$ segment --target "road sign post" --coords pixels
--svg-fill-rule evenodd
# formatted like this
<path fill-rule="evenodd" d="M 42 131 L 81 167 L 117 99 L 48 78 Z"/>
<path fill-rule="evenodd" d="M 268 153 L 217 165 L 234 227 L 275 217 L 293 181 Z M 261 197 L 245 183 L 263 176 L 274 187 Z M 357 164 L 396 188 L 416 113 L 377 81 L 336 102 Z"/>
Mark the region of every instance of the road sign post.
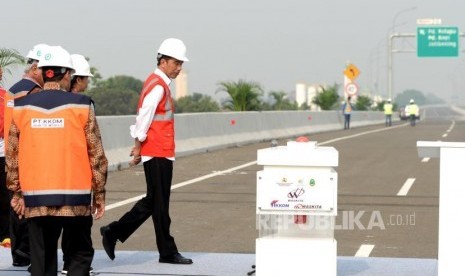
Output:
<path fill-rule="evenodd" d="M 353 81 L 360 75 L 360 70 L 353 64 L 348 63 L 350 64 L 347 64 L 346 68 L 343 73 L 344 75 L 344 89 L 345 97 L 346 99 L 349 95 L 350 97 L 354 97 L 356 96 L 359 89 L 358 85 Z"/>
<path fill-rule="evenodd" d="M 417 57 L 458 57 L 459 51 L 459 31 L 458 27 L 432 26 L 428 27 L 417 27 Z"/>

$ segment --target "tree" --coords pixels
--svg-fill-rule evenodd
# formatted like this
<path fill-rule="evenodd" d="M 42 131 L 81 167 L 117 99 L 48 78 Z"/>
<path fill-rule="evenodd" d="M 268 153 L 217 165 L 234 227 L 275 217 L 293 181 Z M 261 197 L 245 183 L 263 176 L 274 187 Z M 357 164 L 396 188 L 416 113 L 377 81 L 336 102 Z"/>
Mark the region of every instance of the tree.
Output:
<path fill-rule="evenodd" d="M 12 66 L 21 65 L 25 64 L 26 59 L 17 51 L 13 49 L 1 48 L 0 49 L 0 65 L 3 69 L 4 72 L 11 75 L 11 71 L 10 67 Z"/>
<path fill-rule="evenodd" d="M 91 74 L 94 76 L 90 78 L 91 86 L 91 87 L 95 87 L 99 85 L 98 84 L 103 78 L 102 76 L 96 67 L 92 67 L 92 65 L 90 68 Z M 89 62 L 89 58 L 85 58 L 88 60 Z"/>
<path fill-rule="evenodd" d="M 318 92 L 315 98 L 314 98 L 312 102 L 317 105 L 323 110 L 331 110 L 337 104 L 339 99 L 338 90 L 339 86 L 335 83 L 334 85 L 327 88 L 321 86 L 321 92 Z"/>
<path fill-rule="evenodd" d="M 117 75 L 119 76 L 114 76 L 102 81 L 99 81 L 96 86 L 98 88 L 112 89 L 129 90 L 136 92 L 139 95 L 141 91 L 143 86 L 143 82 L 140 80 L 130 76 L 122 75 Z"/>
<path fill-rule="evenodd" d="M 273 102 L 272 109 L 275 110 L 296 110 L 297 108 L 297 104 L 296 102 L 292 103 L 287 97 L 287 93 L 283 91 L 274 91 L 270 92 L 270 94 L 273 99 L 274 103 Z"/>
<path fill-rule="evenodd" d="M 415 103 L 419 105 L 423 105 L 429 102 L 427 100 L 423 93 L 417 90 L 409 89 L 411 90 L 406 90 L 396 96 L 395 101 L 395 102 L 401 106 L 408 105 L 410 99 L 414 99 Z"/>
<path fill-rule="evenodd" d="M 125 89 L 126 90 L 110 88 L 112 89 L 104 88 L 91 88 L 86 94 L 90 96 L 93 100 L 95 104 L 95 109 L 96 115 L 127 115 L 136 114 L 137 106 L 139 95 L 133 91 Z"/>
<path fill-rule="evenodd" d="M 248 82 L 244 80 L 240 80 L 236 82 L 219 82 L 219 87 L 216 93 L 221 92 L 225 92 L 229 95 L 229 99 L 226 99 L 223 103 L 223 108 L 234 111 L 244 111 L 259 110 L 261 105 L 259 97 L 263 95 L 263 91 L 261 87 L 258 83 L 254 82 Z"/>
<path fill-rule="evenodd" d="M 209 96 L 198 93 L 193 93 L 195 94 L 182 97 L 175 101 L 175 112 L 178 113 L 203 112 L 215 112 L 220 111 L 219 104 L 215 101 Z"/>
<path fill-rule="evenodd" d="M 96 86 L 92 88 L 86 93 L 94 100 L 95 105 L 96 115 L 126 115 L 135 114 L 137 109 L 137 105 L 139 98 L 139 94 L 142 89 L 143 82 L 131 76 L 120 75 L 112 77 L 108 79 L 96 82 Z"/>
<path fill-rule="evenodd" d="M 369 110 L 372 104 L 372 103 L 371 99 L 367 96 L 365 96 L 361 95 L 357 97 L 357 100 L 355 104 L 355 109 L 358 110 L 364 111 Z"/>

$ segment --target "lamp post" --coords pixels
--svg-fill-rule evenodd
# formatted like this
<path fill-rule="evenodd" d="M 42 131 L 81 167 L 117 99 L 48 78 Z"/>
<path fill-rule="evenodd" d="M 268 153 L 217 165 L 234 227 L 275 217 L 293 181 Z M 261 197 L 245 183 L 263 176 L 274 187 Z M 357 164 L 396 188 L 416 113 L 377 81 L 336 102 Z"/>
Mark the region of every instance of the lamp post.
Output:
<path fill-rule="evenodd" d="M 393 65 L 392 54 L 392 42 L 393 38 L 395 35 L 395 27 L 399 25 L 396 25 L 397 18 L 398 18 L 400 14 L 415 10 L 418 8 L 415 6 L 409 8 L 398 11 L 393 18 L 392 27 L 391 26 L 392 32 L 394 34 L 388 34 L 388 86 L 388 90 L 389 98 L 392 99 L 392 95 L 393 77 L 392 69 Z"/>
<path fill-rule="evenodd" d="M 395 33 L 396 21 L 398 17 L 400 14 L 416 10 L 417 8 L 418 7 L 414 6 L 412 7 L 398 11 L 395 15 L 393 19 L 392 28 L 392 32 Z"/>

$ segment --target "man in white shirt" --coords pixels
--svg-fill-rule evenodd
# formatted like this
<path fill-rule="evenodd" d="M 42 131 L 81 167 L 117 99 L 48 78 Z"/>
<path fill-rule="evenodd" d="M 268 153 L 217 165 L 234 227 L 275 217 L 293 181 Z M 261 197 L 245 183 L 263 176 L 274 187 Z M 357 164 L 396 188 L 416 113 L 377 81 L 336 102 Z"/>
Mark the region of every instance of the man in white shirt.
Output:
<path fill-rule="evenodd" d="M 174 127 L 174 107 L 169 86 L 171 80 L 176 78 L 182 69 L 183 62 L 187 61 L 185 45 L 180 39 L 168 38 L 162 42 L 157 55 L 157 68 L 145 81 L 138 104 L 138 111 L 135 124 L 130 127 L 131 136 L 135 139 L 135 145 L 131 153 L 133 157 L 132 164 L 135 165 L 142 161 L 146 178 L 147 192 L 146 196 L 137 202 L 132 209 L 120 218 L 120 219 L 100 228 L 103 246 L 110 259 L 116 258 L 114 253 L 117 240 L 124 242 L 134 232 L 151 216 L 154 224 L 157 245 L 160 256 L 158 262 L 177 264 L 193 264 L 192 260 L 184 257 L 178 252 L 174 239 L 170 233 L 171 220 L 169 214 L 169 205 L 173 167 L 173 162 L 175 158 Z"/>

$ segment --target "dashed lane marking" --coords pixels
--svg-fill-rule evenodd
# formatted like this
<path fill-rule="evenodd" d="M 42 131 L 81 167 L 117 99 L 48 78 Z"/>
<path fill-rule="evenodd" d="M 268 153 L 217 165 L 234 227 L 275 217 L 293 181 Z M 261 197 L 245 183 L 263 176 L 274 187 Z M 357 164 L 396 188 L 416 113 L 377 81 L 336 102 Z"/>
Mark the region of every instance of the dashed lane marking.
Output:
<path fill-rule="evenodd" d="M 376 245 L 368 244 L 362 244 L 358 250 L 355 255 L 355 257 L 369 257 L 371 253 L 375 246 Z"/>
<path fill-rule="evenodd" d="M 416 179 L 414 178 L 408 178 L 405 182 L 404 184 L 397 194 L 397 196 L 406 196 L 410 189 L 414 183 Z"/>

